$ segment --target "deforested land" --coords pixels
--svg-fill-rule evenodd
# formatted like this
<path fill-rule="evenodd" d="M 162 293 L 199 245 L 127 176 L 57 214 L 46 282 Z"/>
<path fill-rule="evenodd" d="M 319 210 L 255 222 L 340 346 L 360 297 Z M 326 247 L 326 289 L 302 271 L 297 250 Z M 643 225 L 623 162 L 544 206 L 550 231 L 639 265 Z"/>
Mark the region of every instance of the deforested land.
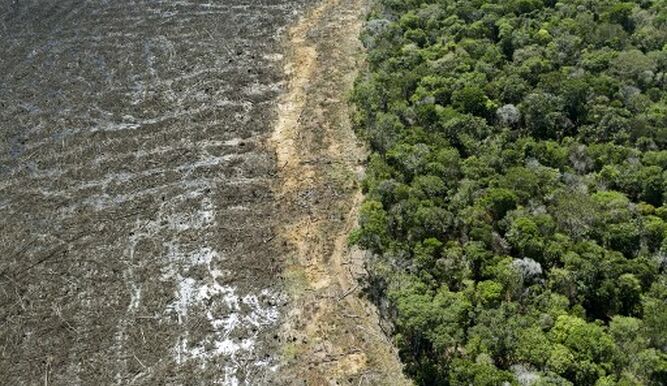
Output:
<path fill-rule="evenodd" d="M 356 224 L 366 150 L 352 129 L 348 96 L 365 58 L 359 37 L 369 4 L 361 0 L 180 2 L 158 1 L 4 1 L 0 10 L 0 296 L 0 385 L 151 385 L 406 384 L 395 349 L 382 330 L 375 307 L 362 296 L 365 253 L 349 247 L 346 238 Z"/>

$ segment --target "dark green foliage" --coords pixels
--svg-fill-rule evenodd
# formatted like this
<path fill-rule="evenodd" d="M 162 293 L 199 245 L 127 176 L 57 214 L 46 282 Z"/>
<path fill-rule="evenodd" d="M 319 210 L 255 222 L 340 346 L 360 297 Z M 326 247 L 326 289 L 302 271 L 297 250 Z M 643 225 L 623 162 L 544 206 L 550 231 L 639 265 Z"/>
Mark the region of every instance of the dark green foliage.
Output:
<path fill-rule="evenodd" d="M 622 1 L 488 0 L 381 0 L 362 38 L 369 50 L 369 70 L 359 78 L 352 98 L 357 107 L 354 123 L 373 149 L 363 187 L 368 197 L 360 212 L 360 226 L 351 239 L 377 255 L 369 270 L 381 287 L 372 289 L 390 305 L 386 316 L 395 324 L 395 340 L 408 373 L 421 385 L 658 385 L 667 384 L 667 161 L 667 2 L 651 0 Z"/>

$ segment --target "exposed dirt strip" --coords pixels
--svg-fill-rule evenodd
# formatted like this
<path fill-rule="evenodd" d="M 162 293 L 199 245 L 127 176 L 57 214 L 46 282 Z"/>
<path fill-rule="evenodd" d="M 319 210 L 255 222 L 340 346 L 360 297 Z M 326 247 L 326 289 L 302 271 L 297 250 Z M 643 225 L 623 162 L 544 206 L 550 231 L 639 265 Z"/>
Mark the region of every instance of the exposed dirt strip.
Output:
<path fill-rule="evenodd" d="M 354 227 L 361 198 L 358 181 L 363 172 L 364 149 L 357 141 L 349 120 L 350 110 L 345 98 L 364 59 L 358 39 L 367 5 L 364 0 L 326 0 L 309 12 L 290 30 L 287 45 L 286 71 L 291 79 L 288 88 L 280 103 L 279 116 L 272 138 L 276 151 L 282 182 L 279 193 L 287 220 L 279 233 L 291 250 L 284 273 L 291 299 L 291 304 L 278 337 L 283 343 L 283 367 L 282 382 L 286 384 L 407 384 L 395 352 L 380 328 L 376 310 L 360 296 L 358 280 L 363 275 L 363 252 L 348 249 L 347 236 Z"/>

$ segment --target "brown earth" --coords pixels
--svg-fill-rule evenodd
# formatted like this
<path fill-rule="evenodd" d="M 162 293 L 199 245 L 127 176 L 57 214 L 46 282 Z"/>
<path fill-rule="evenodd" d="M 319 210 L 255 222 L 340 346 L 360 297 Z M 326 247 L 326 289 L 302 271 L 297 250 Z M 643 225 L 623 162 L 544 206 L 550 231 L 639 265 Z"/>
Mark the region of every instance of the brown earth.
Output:
<path fill-rule="evenodd" d="M 358 206 L 362 199 L 358 181 L 362 176 L 365 150 L 356 138 L 350 123 L 350 108 L 346 100 L 358 71 L 363 62 L 362 48 L 358 39 L 367 9 L 367 2 L 363 0 L 325 0 L 290 29 L 286 70 L 290 78 L 289 87 L 280 104 L 278 120 L 272 139 L 276 150 L 281 179 L 282 212 L 289 217 L 279 233 L 292 250 L 284 271 L 291 300 L 280 334 L 283 345 L 284 367 L 282 373 L 282 383 L 315 385 L 366 384 L 399 385 L 409 383 L 402 374 L 399 359 L 381 328 L 375 308 L 360 296 L 360 281 L 363 277 L 363 252 L 347 247 L 347 237 L 356 224 Z"/>

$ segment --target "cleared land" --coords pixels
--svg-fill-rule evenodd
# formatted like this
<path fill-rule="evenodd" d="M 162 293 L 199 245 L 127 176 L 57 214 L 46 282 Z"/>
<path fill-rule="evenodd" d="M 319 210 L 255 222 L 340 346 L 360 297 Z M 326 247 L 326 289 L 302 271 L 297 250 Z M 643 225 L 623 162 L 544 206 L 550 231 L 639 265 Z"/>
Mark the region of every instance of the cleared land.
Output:
<path fill-rule="evenodd" d="M 399 364 L 371 306 L 358 297 L 363 255 L 346 250 L 346 235 L 354 225 L 360 196 L 357 185 L 365 154 L 351 131 L 345 99 L 362 59 L 357 39 L 366 5 L 358 0 L 295 1 L 151 2 L 65 1 L 6 2 L 0 9 L 1 53 L 0 63 L 0 384 L 395 384 L 402 382 Z"/>
<path fill-rule="evenodd" d="M 299 1 L 149 2 L 62 1 L 2 2 L 0 52 L 0 290 L 0 384 L 124 384 L 264 382 L 279 362 L 279 343 L 274 337 L 282 307 L 287 301 L 279 283 L 281 246 L 273 241 L 273 229 L 281 222 L 274 198 L 276 167 L 273 150 L 263 145 L 275 118 L 275 103 L 284 86 L 282 32 L 306 4 Z"/>

